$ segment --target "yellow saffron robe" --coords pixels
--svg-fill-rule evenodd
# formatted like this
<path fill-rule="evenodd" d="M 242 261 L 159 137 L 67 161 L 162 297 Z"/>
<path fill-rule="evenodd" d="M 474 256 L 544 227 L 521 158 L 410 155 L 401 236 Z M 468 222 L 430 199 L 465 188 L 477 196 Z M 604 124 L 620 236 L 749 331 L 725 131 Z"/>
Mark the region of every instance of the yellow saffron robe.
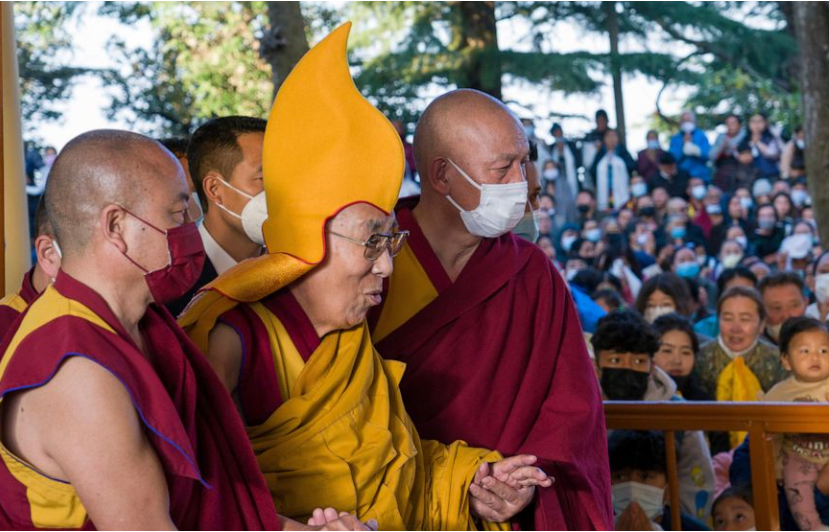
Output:
<path fill-rule="evenodd" d="M 502 457 L 496 452 L 470 447 L 460 441 L 447 445 L 432 441 L 421 441 L 404 407 L 398 387 L 405 368 L 404 363 L 382 360 L 374 348 L 365 322 L 351 329 L 336 331 L 325 336 L 306 364 L 280 320 L 261 303 L 248 304 L 266 328 L 283 401 L 263 424 L 247 427 L 254 451 L 280 514 L 305 522 L 315 508 L 329 506 L 355 514 L 362 520 L 376 519 L 382 529 L 472 530 L 477 524 L 470 514 L 468 488 L 481 461 L 497 461 Z M 235 303 L 209 291 L 182 319 L 182 324 L 197 344 L 206 352 L 207 336 L 221 314 L 233 307 Z M 486 529 L 506 529 L 508 525 L 484 522 Z"/>

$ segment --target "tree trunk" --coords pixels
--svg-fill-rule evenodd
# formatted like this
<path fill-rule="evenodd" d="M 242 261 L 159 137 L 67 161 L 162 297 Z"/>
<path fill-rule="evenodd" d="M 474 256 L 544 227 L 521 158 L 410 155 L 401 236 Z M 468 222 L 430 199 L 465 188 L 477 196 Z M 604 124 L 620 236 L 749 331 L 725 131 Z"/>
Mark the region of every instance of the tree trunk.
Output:
<path fill-rule="evenodd" d="M 292 69 L 309 49 L 305 29 L 305 23 L 301 11 L 300 2 L 296 1 L 281 2 L 277 1 L 267 2 L 267 11 L 270 23 L 269 28 L 260 39 L 261 47 L 260 55 L 271 65 L 275 97 L 281 84 L 285 80 Z"/>
<path fill-rule="evenodd" d="M 495 10 L 495 2 L 491 1 L 483 2 L 479 1 L 469 2 L 452 2 L 453 43 L 452 48 L 464 54 L 463 71 L 460 75 L 460 80 L 464 87 L 483 91 L 498 99 L 502 99 L 502 71 L 497 38 Z"/>
<path fill-rule="evenodd" d="M 818 2 L 793 2 L 795 30 L 800 51 L 800 81 L 803 103 L 804 128 L 806 137 L 806 165 L 808 180 L 822 247 L 829 250 L 829 4 Z"/>
<path fill-rule="evenodd" d="M 606 15 L 606 22 L 610 45 L 610 64 L 613 82 L 616 116 L 616 128 L 621 145 L 626 145 L 626 128 L 623 97 L 621 64 L 619 53 L 619 23 L 615 1 L 605 1 L 601 3 Z"/>

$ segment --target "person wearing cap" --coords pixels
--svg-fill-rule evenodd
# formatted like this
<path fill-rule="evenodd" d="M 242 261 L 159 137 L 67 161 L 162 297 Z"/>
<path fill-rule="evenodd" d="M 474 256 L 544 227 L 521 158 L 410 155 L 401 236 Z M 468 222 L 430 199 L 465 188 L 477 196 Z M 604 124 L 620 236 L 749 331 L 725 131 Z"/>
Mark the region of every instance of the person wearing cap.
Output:
<path fill-rule="evenodd" d="M 528 187 L 524 169 L 530 149 L 517 118 L 502 102 L 476 90 L 461 89 L 441 95 L 427 106 L 416 127 L 414 145 L 423 184 L 421 197 L 400 201 L 395 212 L 401 228 L 411 233 L 397 258 L 382 304 L 369 314 L 373 338 L 382 356 L 408 364 L 400 389 L 417 428 L 424 434 L 446 443 L 458 439 L 509 455 L 527 452 L 539 458 L 539 464 L 556 479 L 555 490 L 540 490 L 526 527 L 559 529 L 602 529 L 612 527 L 605 431 L 600 394 L 587 353 L 573 296 L 547 256 L 538 248 L 515 238 L 511 232 L 524 213 Z M 581 247 L 592 248 L 593 242 L 574 241 L 570 248 L 570 256 L 583 256 Z M 595 221 L 583 224 L 586 234 L 601 233 Z"/>
<path fill-rule="evenodd" d="M 279 89 L 264 138 L 263 175 L 268 217 L 262 227 L 267 254 L 238 263 L 203 290 L 180 320 L 234 397 L 274 501 L 281 514 L 304 522 L 319 505 L 353 513 L 363 521 L 374 519 L 383 529 L 470 529 L 479 524 L 495 528 L 508 528 L 508 521 L 530 503 L 537 487 L 547 488 L 553 481 L 535 465 L 536 457 L 523 454 L 502 460 L 498 453 L 462 443 L 421 440 L 406 410 L 398 387 L 405 370 L 403 363 L 382 360 L 373 345 L 365 319 L 367 311 L 381 301 L 382 286 L 393 270 L 392 258 L 402 249 L 408 233 L 398 230 L 393 212 L 404 173 L 404 152 L 399 136 L 389 121 L 360 94 L 351 78 L 346 55 L 350 22 L 333 31 L 302 58 Z M 528 194 L 523 190 L 522 211 Z"/>

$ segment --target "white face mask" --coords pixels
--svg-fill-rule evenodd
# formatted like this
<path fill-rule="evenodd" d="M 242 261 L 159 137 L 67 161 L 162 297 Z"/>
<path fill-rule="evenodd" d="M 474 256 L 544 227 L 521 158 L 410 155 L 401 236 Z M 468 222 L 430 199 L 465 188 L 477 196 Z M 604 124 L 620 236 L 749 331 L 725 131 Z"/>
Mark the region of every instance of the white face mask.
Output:
<path fill-rule="evenodd" d="M 266 197 L 264 190 L 246 204 L 242 212 L 241 219 L 244 231 L 251 241 L 263 246 L 265 245 L 263 230 L 263 223 L 267 220 L 268 216 Z"/>
<path fill-rule="evenodd" d="M 726 269 L 730 269 L 736 267 L 743 258 L 743 254 L 734 253 L 730 253 L 732 254 L 725 255 L 722 260 L 722 264 Z"/>
<path fill-rule="evenodd" d="M 267 218 L 267 206 L 264 190 L 255 196 L 252 196 L 236 188 L 220 178 L 217 178 L 222 184 L 239 194 L 249 199 L 241 214 L 237 214 L 221 204 L 213 202 L 215 205 L 237 219 L 241 220 L 245 233 L 251 241 L 264 246 L 264 239 L 262 229 L 262 225 Z"/>
<path fill-rule="evenodd" d="M 652 324 L 656 319 L 662 316 L 676 311 L 672 306 L 663 305 L 665 306 L 655 306 L 646 308 L 644 317 L 647 322 Z"/>
<path fill-rule="evenodd" d="M 539 228 L 539 219 L 542 214 L 539 210 L 526 212 L 521 221 L 513 230 L 514 234 L 530 242 L 535 243 L 538 239 L 540 233 Z"/>
<path fill-rule="evenodd" d="M 200 200 L 198 193 L 194 191 L 191 193 L 191 197 L 189 202 L 188 209 L 191 219 L 198 224 L 199 224 L 203 221 L 204 215 Z M 198 216 L 193 215 L 194 210 L 198 212 Z"/>
<path fill-rule="evenodd" d="M 782 323 L 775 325 L 766 325 L 766 332 L 776 343 L 779 339 L 779 335 L 782 328 Z"/>
<path fill-rule="evenodd" d="M 748 248 L 748 242 L 747 237 L 743 236 L 738 236 L 734 238 L 735 241 L 741 245 L 744 250 Z"/>
<path fill-rule="evenodd" d="M 631 186 L 631 192 L 635 197 L 639 197 L 643 196 L 647 194 L 647 184 L 639 182 L 641 183 L 636 183 Z"/>
<path fill-rule="evenodd" d="M 824 304 L 829 303 L 829 273 L 825 273 L 823 274 L 818 274 L 815 278 L 815 291 L 816 297 L 819 302 Z"/>
<path fill-rule="evenodd" d="M 523 218 L 526 204 L 528 200 L 528 183 L 524 180 L 519 182 L 506 184 L 479 184 L 451 160 L 447 159 L 452 166 L 473 186 L 481 191 L 479 205 L 473 211 L 466 211 L 450 196 L 446 196 L 447 200 L 459 210 L 463 222 L 467 230 L 473 235 L 485 238 L 496 238 L 514 229 Z"/>
<path fill-rule="evenodd" d="M 691 122 L 687 121 L 686 122 L 681 123 L 680 128 L 682 132 L 688 134 L 693 132 L 696 128 L 695 122 Z"/>
<path fill-rule="evenodd" d="M 565 252 L 569 252 L 573 244 L 578 237 L 576 236 L 569 235 L 567 236 L 563 236 L 561 240 L 561 247 Z"/>
<path fill-rule="evenodd" d="M 647 244 L 648 240 L 648 234 L 644 233 L 640 233 L 636 238 L 637 243 L 641 246 L 645 246 Z"/>
<path fill-rule="evenodd" d="M 637 502 L 651 521 L 663 513 L 665 489 L 636 482 L 625 482 L 612 485 L 612 498 L 614 514 L 617 516 L 622 514 L 632 502 Z"/>
<path fill-rule="evenodd" d="M 555 181 L 559 176 L 559 171 L 554 168 L 550 168 L 543 171 L 543 178 L 548 181 Z"/>

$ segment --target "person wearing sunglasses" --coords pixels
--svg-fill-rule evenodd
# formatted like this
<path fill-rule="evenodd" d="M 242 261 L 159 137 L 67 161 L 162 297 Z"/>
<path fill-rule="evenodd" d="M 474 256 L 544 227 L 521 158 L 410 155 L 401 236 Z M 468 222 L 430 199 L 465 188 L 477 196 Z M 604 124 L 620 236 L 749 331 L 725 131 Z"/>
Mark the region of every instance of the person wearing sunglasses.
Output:
<path fill-rule="evenodd" d="M 398 390 L 405 365 L 381 359 L 373 344 L 366 321 L 367 312 L 382 301 L 383 286 L 393 271 L 393 258 L 405 248 L 408 232 L 399 229 L 393 211 L 404 174 L 404 154 L 399 136 L 387 119 L 360 95 L 351 78 L 345 56 L 349 26 L 345 24 L 323 40 L 298 63 L 280 88 L 266 129 L 263 168 L 268 217 L 262 228 L 268 253 L 243 262 L 216 279 L 183 316 L 181 323 L 204 352 L 225 386 L 235 398 L 272 495 L 282 515 L 318 526 L 327 524 L 325 512 L 315 511 L 319 505 L 355 514 L 362 521 L 373 519 L 384 529 L 469 529 L 483 523 L 502 526 L 530 503 L 537 490 L 549 489 L 553 481 L 535 465 L 535 456 L 520 455 L 502 459 L 499 454 L 456 441 L 441 442 L 421 440 Z"/>
<path fill-rule="evenodd" d="M 503 103 L 478 91 L 468 89 L 449 92 L 430 103 L 417 124 L 413 143 L 422 187 L 422 196 L 401 200 L 396 210 L 397 221 L 410 235 L 398 257 L 381 306 L 372 309 L 369 319 L 377 348 L 384 358 L 406 362 L 407 368 L 400 389 L 416 427 L 424 436 L 446 442 L 461 440 L 509 455 L 528 453 L 537 456 L 544 470 L 556 477 L 556 490 L 541 490 L 528 513 L 537 529 L 608 529 L 613 526 L 606 435 L 602 413 L 602 399 L 570 291 L 543 250 L 511 233 L 524 216 L 528 190 L 525 165 L 529 164 L 529 145 L 519 121 Z"/>

